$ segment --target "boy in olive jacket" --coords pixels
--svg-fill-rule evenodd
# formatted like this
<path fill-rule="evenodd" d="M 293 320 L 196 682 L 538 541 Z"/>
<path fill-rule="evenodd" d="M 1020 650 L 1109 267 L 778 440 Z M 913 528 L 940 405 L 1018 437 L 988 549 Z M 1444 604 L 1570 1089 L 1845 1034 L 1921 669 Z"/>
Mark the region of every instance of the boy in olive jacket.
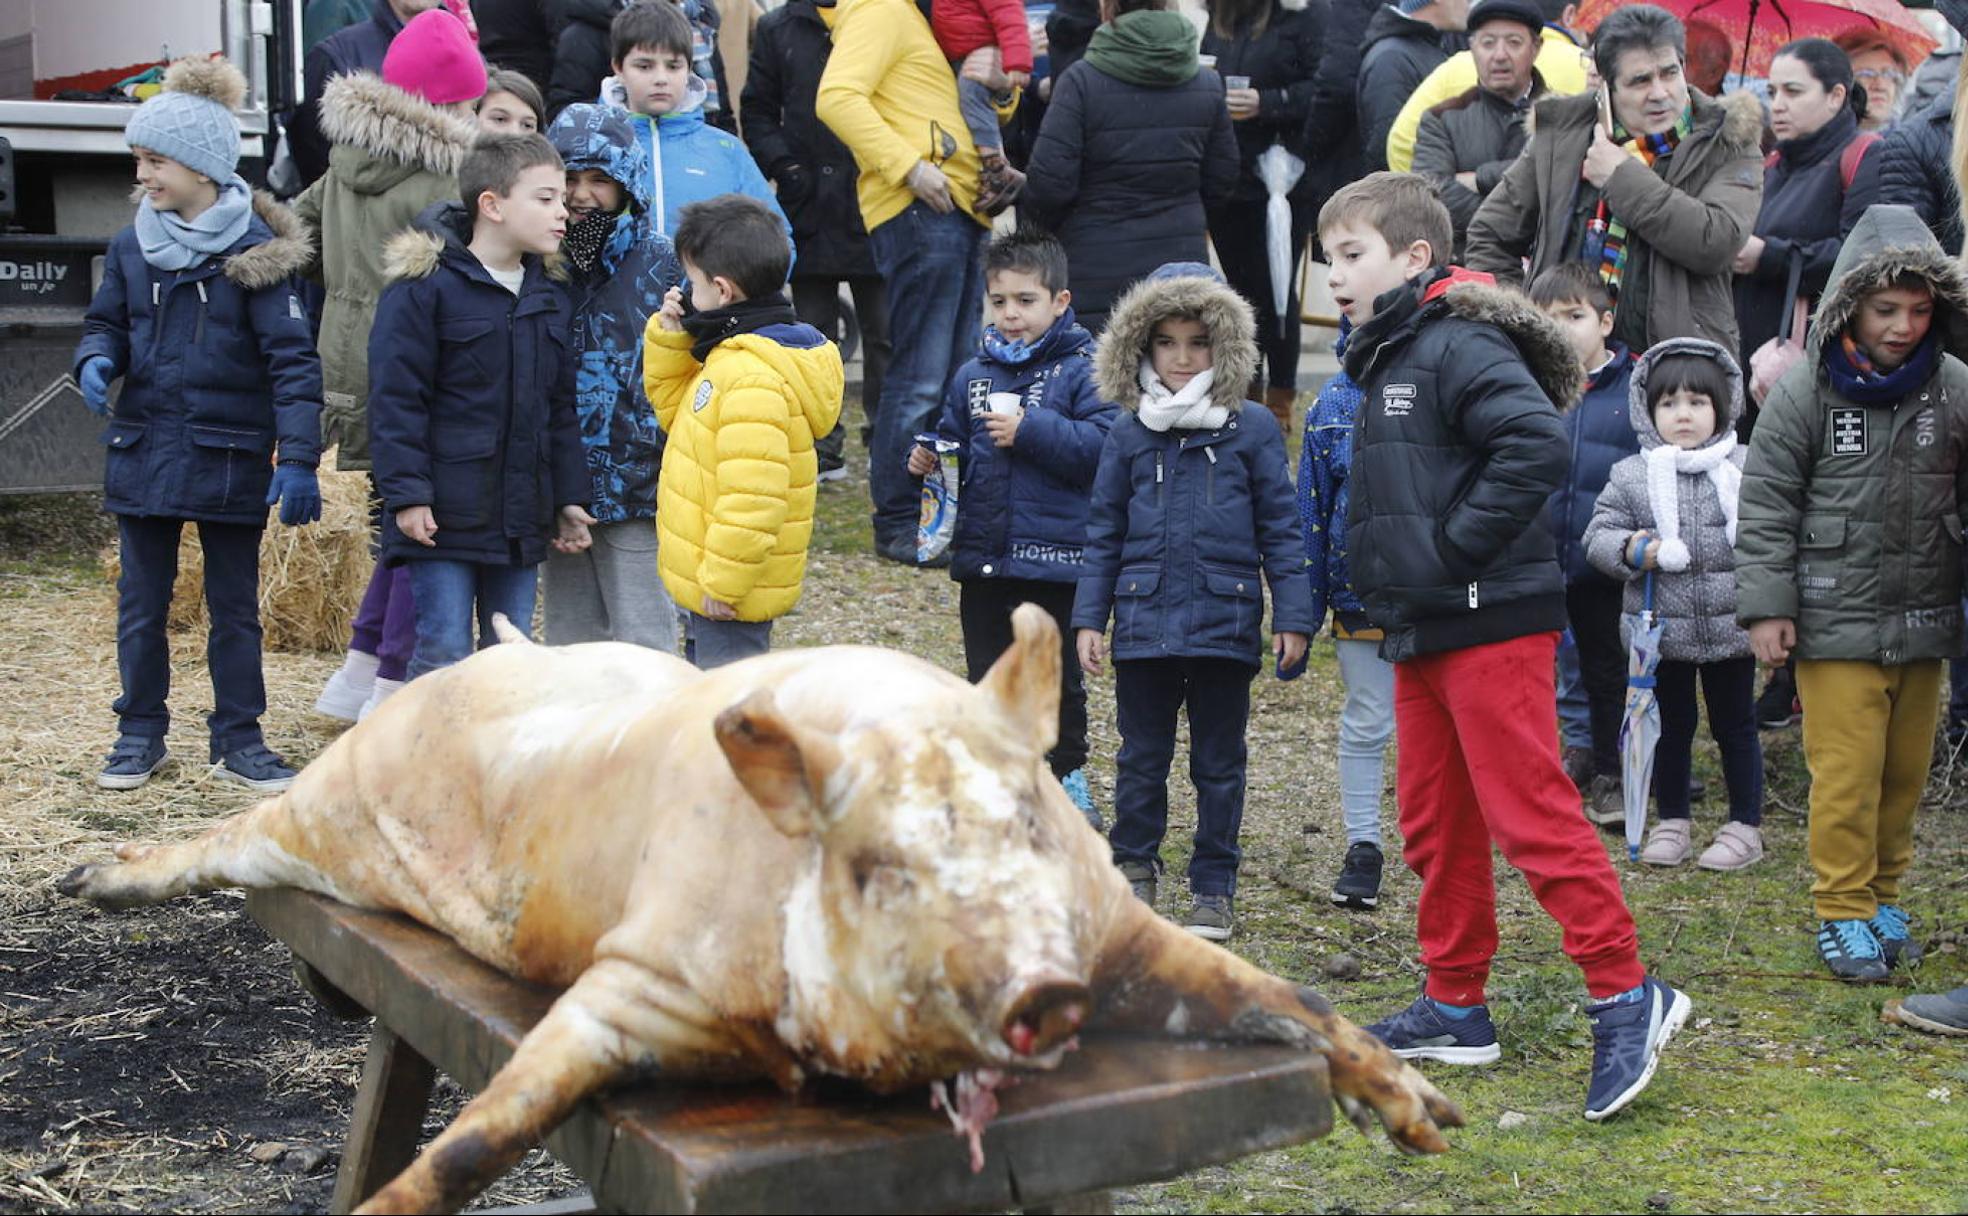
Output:
<path fill-rule="evenodd" d="M 1968 283 L 1915 213 L 1905 206 L 1873 206 L 1846 239 L 1807 341 L 1808 357 L 1783 377 L 1764 404 L 1745 467 L 1737 535 L 1738 616 L 1760 661 L 1776 665 L 1795 655 L 1799 696 L 1807 705 L 1803 740 L 1811 777 L 1809 833 L 1821 956 L 1838 978 L 1872 983 L 1918 957 L 1900 901 L 1900 881 L 1912 859 L 1914 813 L 1927 777 L 1946 659 L 1962 653 L 1962 521 L 1968 487 Z"/>

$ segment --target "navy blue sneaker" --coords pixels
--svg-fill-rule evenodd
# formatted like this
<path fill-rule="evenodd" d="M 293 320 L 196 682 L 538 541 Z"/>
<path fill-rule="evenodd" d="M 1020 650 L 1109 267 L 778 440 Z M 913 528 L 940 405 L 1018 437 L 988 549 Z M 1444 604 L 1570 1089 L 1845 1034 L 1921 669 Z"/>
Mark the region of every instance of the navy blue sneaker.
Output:
<path fill-rule="evenodd" d="M 122 734 L 113 746 L 97 779 L 99 787 L 112 790 L 131 790 L 143 786 L 169 757 L 163 738 Z"/>
<path fill-rule="evenodd" d="M 1632 1102 L 1648 1085 L 1657 1068 L 1661 1050 L 1689 1018 L 1693 1004 L 1686 995 L 1649 976 L 1642 982 L 1642 996 L 1636 1000 L 1610 1000 L 1587 1006 L 1595 1043 L 1593 1066 L 1584 1115 L 1589 1122 L 1606 1120 Z"/>
<path fill-rule="evenodd" d="M 278 793 L 290 788 L 297 772 L 261 742 L 255 742 L 228 752 L 218 761 L 213 770 L 214 776 L 244 785 L 263 793 Z"/>
<path fill-rule="evenodd" d="M 1836 978 L 1861 983 L 1882 982 L 1888 978 L 1889 968 L 1884 950 L 1867 919 L 1823 920 L 1816 938 L 1821 957 Z"/>
<path fill-rule="evenodd" d="M 1459 1065 L 1477 1065 L 1495 1062 L 1501 1057 L 1494 1026 L 1486 1006 L 1478 1006 L 1464 1018 L 1451 1018 L 1424 995 L 1402 1011 L 1367 1027 L 1367 1031 L 1384 1042 L 1395 1055 L 1408 1060 L 1430 1060 Z"/>
<path fill-rule="evenodd" d="M 1910 936 L 1910 917 L 1898 906 L 1881 903 L 1869 925 L 1880 945 L 1887 967 L 1916 965 L 1923 959 L 1923 949 Z"/>

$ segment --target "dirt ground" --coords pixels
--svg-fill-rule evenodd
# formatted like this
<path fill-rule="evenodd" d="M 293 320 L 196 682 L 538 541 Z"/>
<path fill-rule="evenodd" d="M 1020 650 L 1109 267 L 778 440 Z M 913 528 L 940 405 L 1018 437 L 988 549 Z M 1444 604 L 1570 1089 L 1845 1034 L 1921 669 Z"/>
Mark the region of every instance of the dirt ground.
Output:
<path fill-rule="evenodd" d="M 291 978 L 287 954 L 243 915 L 240 896 L 224 892 L 114 916 L 54 896 L 52 880 L 124 839 L 178 839 L 250 804 L 251 794 L 209 778 L 202 718 L 211 705 L 199 637 L 176 638 L 173 765 L 140 792 L 99 792 L 91 779 L 114 732 L 114 609 L 95 556 L 108 537 L 83 499 L 0 503 L 0 1213 L 88 1211 L 311 1212 L 325 1210 L 359 1072 L 367 1026 L 334 1021 Z M 1326 1141 L 1122 1193 L 1121 1210 L 1745 1210 L 1965 1210 L 1958 1165 L 1968 1131 L 1947 1103 L 1968 1089 L 1958 1046 L 1879 1028 L 1880 992 L 1825 984 L 1810 950 L 1801 773 L 1792 733 L 1770 737 L 1769 863 L 1746 877 L 1621 870 L 1649 967 L 1696 992 L 1699 1016 L 1636 1111 L 1604 1129 L 1576 1118 L 1590 1043 L 1556 933 L 1513 874 L 1498 874 L 1503 939 L 1491 1000 L 1507 1050 L 1501 1066 L 1433 1075 L 1472 1115 L 1446 1157 L 1404 1160 L 1343 1130 Z M 1262 967 L 1316 984 L 1361 1022 L 1410 999 L 1419 975 L 1413 945 L 1414 882 L 1391 853 L 1382 909 L 1371 917 L 1337 913 L 1324 897 L 1342 851 L 1331 746 L 1340 692 L 1329 644 L 1318 645 L 1307 678 L 1283 685 L 1266 673 L 1255 682 L 1237 950 Z M 863 641 L 904 649 L 961 670 L 955 588 L 943 574 L 906 571 L 868 558 L 864 491 L 856 483 L 827 489 L 804 601 L 775 634 L 775 647 Z M 1958 798 L 1938 779 L 1933 809 L 1922 819 L 1913 904 L 1931 962 L 1897 990 L 1944 988 L 1968 980 L 1968 840 Z M 267 656 L 269 743 L 298 763 L 320 753 L 340 727 L 307 711 L 336 656 L 274 653 Z M 521 1203 L 570 1193 L 573 1180 L 538 1151 L 480 1202 Z M 1110 802 L 1115 737 L 1110 679 L 1090 681 L 1094 791 Z M 1194 803 L 1179 765 L 1174 775 L 1164 911 L 1177 911 Z M 429 1135 L 456 1113 L 460 1095 L 446 1087 L 425 1126 Z M 1702 743 L 1696 770 L 1720 791 L 1711 746 Z M 1698 833 L 1715 826 L 1714 803 L 1696 810 Z"/>

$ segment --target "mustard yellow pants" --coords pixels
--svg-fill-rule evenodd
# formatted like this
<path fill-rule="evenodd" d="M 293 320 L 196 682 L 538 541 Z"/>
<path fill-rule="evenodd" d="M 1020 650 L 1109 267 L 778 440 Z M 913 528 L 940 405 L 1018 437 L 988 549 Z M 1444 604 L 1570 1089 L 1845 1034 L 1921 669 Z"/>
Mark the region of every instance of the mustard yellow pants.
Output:
<path fill-rule="evenodd" d="M 1929 771 L 1946 663 L 1936 659 L 1891 667 L 1864 661 L 1799 659 L 1795 666 L 1798 694 L 1804 708 L 1803 743 L 1811 781 L 1809 808 L 1809 853 L 1816 875 L 1812 893 L 1819 919 L 1871 919 L 1880 904 L 1899 902 L 1900 883 L 1912 859 L 1914 817 Z"/>

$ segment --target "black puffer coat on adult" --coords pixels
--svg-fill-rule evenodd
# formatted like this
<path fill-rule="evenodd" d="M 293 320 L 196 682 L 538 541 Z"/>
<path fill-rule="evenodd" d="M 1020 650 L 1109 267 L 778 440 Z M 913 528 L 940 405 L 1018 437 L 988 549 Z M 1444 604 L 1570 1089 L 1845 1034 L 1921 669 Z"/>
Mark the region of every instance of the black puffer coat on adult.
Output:
<path fill-rule="evenodd" d="M 1567 627 L 1565 588 L 1550 530 L 1540 521 L 1548 499 L 1564 479 L 1569 455 L 1560 411 L 1577 397 L 1584 374 L 1562 331 L 1525 297 L 1496 287 L 1489 276 L 1448 267 L 1435 270 L 1377 299 L 1375 316 L 1352 334 L 1343 364 L 1363 393 L 1355 436 L 1347 521 L 1350 577 L 1370 619 L 1385 631 L 1380 654 L 1390 662 Z"/>
<path fill-rule="evenodd" d="M 1391 5 L 1383 5 L 1374 13 L 1364 37 L 1356 93 L 1357 120 L 1361 134 L 1363 163 L 1368 172 L 1387 169 L 1387 137 L 1399 112 L 1423 80 L 1449 57 L 1440 29 L 1402 13 Z"/>
<path fill-rule="evenodd" d="M 1880 146 L 1876 143 L 1865 151 L 1849 191 L 1844 186 L 1841 163 L 1848 145 L 1859 135 L 1856 117 L 1847 109 L 1812 134 L 1779 143 L 1774 162 L 1765 169 L 1762 201 L 1753 232 L 1766 242 L 1755 270 L 1734 278 L 1736 315 L 1741 337 L 1740 364 L 1747 368 L 1749 355 L 1782 330 L 1789 268 L 1793 258 L 1802 260 L 1801 294 L 1814 299 L 1824 292 L 1842 240 L 1876 197 Z"/>
<path fill-rule="evenodd" d="M 1088 55 L 1057 80 L 1019 202 L 1020 215 L 1055 231 L 1067 251 L 1075 309 L 1087 329 L 1098 334 L 1113 303 L 1128 286 L 1167 261 L 1207 261 L 1205 207 L 1220 203 L 1236 185 L 1238 153 L 1218 74 L 1197 64 L 1185 17 L 1167 11 L 1127 13 L 1098 30 Z M 1116 48 L 1112 57 L 1101 53 L 1104 43 Z"/>
<path fill-rule="evenodd" d="M 1363 174 L 1356 96 L 1359 70 L 1367 27 L 1379 5 L 1378 0 L 1330 0 L 1319 61 L 1315 71 L 1302 140 L 1308 176 L 1314 178 L 1313 190 L 1326 195 Z"/>
<path fill-rule="evenodd" d="M 1908 205 L 1926 222 L 1947 254 L 1960 255 L 1964 236 L 1957 189 L 1951 167 L 1953 93 L 1942 93 L 1923 111 L 1904 119 L 1887 133 L 1875 155 L 1879 158 L 1878 203 Z"/>
<path fill-rule="evenodd" d="M 831 51 L 831 39 L 813 0 L 792 0 L 761 18 L 755 32 L 740 109 L 743 138 L 757 164 L 775 186 L 778 200 L 792 226 L 801 276 L 843 278 L 877 276 L 857 197 L 858 167 L 852 153 L 815 114 L 817 91 Z"/>
<path fill-rule="evenodd" d="M 1255 173 L 1258 156 L 1275 144 L 1282 144 L 1295 155 L 1304 157 L 1303 141 L 1323 42 L 1328 0 L 1272 0 L 1262 29 L 1245 29 L 1232 38 L 1219 35 L 1213 22 L 1205 27 L 1200 47 L 1201 53 L 1215 56 L 1218 77 L 1245 76 L 1259 95 L 1259 110 L 1256 117 L 1231 123 L 1239 147 L 1240 171 L 1232 202 L 1264 202 L 1269 195 Z M 1304 196 L 1307 179 L 1293 193 Z"/>

